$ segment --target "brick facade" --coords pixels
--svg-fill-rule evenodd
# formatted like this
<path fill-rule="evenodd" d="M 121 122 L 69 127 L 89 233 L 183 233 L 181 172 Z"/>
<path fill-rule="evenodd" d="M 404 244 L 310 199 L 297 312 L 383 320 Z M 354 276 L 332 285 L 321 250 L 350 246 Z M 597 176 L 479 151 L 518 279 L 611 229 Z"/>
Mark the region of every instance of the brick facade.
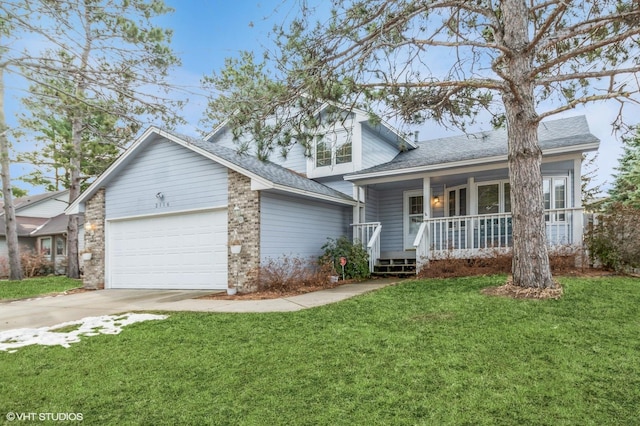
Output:
<path fill-rule="evenodd" d="M 254 277 L 260 264 L 260 192 L 251 190 L 251 179 L 228 168 L 228 237 L 229 245 L 236 238 L 240 241 L 242 248 L 240 254 L 233 254 L 228 247 L 228 273 L 229 287 L 236 287 L 239 292 L 249 292 L 254 290 Z M 242 218 L 238 219 L 238 213 Z M 239 211 L 235 210 L 237 205 Z"/>
<path fill-rule="evenodd" d="M 84 251 L 92 254 L 91 260 L 84 260 L 84 269 L 83 282 L 84 288 L 91 289 L 100 289 L 104 288 L 105 278 L 105 188 L 100 188 L 93 197 L 86 202 L 85 213 L 85 233 L 84 240 L 85 244 Z"/>

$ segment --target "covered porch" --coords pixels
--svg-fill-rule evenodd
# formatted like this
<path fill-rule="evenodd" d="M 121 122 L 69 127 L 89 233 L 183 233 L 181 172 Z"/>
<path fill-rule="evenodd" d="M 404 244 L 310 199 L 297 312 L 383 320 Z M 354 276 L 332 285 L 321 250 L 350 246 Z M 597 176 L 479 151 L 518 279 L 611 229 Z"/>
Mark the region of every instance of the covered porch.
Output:
<path fill-rule="evenodd" d="M 354 210 L 353 239 L 363 244 L 369 254 L 371 272 L 415 274 L 430 260 L 445 258 L 465 258 L 490 257 L 510 249 L 513 242 L 509 183 L 507 165 L 503 163 L 463 169 L 458 168 L 429 173 L 391 176 L 354 180 L 356 196 L 360 203 Z M 550 246 L 581 245 L 583 231 L 581 199 L 581 157 L 556 157 L 542 165 L 547 240 Z"/>

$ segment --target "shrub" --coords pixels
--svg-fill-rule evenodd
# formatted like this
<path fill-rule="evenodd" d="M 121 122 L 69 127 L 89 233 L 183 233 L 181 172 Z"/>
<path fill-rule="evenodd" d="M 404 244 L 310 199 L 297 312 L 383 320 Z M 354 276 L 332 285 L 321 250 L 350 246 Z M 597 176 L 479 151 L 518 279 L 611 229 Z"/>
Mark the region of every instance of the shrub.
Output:
<path fill-rule="evenodd" d="M 26 252 L 21 252 L 20 259 L 24 278 L 30 278 L 40 276 L 44 276 L 52 274 L 55 272 L 53 262 L 41 255 L 28 251 Z M 10 274 L 8 257 L 4 256 L 0 258 L 0 277 L 5 278 Z"/>
<path fill-rule="evenodd" d="M 31 252 L 22 252 L 20 256 L 24 278 L 30 278 L 38 276 L 46 276 L 54 273 L 54 266 L 52 262 L 43 255 Z"/>
<path fill-rule="evenodd" d="M 0 276 L 1 278 L 5 278 L 9 276 L 9 266 L 8 259 L 6 256 L 2 256 L 1 258 L 0 256 Z"/>
<path fill-rule="evenodd" d="M 347 237 L 343 236 L 337 239 L 329 238 L 327 242 L 322 246 L 323 254 L 319 259 L 320 264 L 332 264 L 336 274 L 342 276 L 342 267 L 340 263 L 341 256 L 347 258 L 347 263 L 344 270 L 346 279 L 361 279 L 370 277 L 368 254 L 361 244 L 353 244 Z"/>
<path fill-rule="evenodd" d="M 640 221 L 640 210 L 619 204 L 612 207 L 607 214 L 596 216 L 586 235 L 586 241 L 592 262 L 601 264 L 603 268 L 620 272 L 640 267 Z"/>
<path fill-rule="evenodd" d="M 500 274 L 509 274 L 512 270 L 512 256 L 511 252 L 505 252 L 496 249 L 491 253 L 481 257 L 469 259 L 462 259 L 453 257 L 453 251 L 440 259 L 430 261 L 429 266 L 422 269 L 419 274 L 419 278 L 442 278 Z M 551 268 L 553 273 L 567 273 L 576 270 L 576 258 L 582 255 L 582 249 L 574 246 L 556 246 L 549 249 L 549 257 Z"/>
<path fill-rule="evenodd" d="M 264 264 L 259 267 L 255 276 L 254 288 L 258 291 L 270 291 L 282 293 L 288 292 L 297 291 L 303 288 L 319 288 L 328 287 L 330 283 L 331 265 L 325 265 L 319 264 L 312 258 L 306 259 L 286 256 L 278 259 L 270 259 Z"/>

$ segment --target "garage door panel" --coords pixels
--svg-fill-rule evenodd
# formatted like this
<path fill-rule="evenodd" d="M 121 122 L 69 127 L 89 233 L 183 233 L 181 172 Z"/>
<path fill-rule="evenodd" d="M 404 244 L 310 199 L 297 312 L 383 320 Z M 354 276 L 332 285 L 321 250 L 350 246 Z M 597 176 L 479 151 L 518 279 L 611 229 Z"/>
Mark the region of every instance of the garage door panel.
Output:
<path fill-rule="evenodd" d="M 109 252 L 109 262 L 108 267 L 110 274 L 109 287 L 114 288 L 209 289 L 222 289 L 227 287 L 227 222 L 226 211 L 210 211 L 176 215 L 140 218 L 110 222 L 108 230 Z"/>

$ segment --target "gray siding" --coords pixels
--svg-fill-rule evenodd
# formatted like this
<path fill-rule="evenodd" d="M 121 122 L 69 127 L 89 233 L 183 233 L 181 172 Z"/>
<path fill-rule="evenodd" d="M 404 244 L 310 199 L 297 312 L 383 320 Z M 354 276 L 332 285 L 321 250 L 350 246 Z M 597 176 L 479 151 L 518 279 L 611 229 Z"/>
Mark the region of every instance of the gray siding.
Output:
<path fill-rule="evenodd" d="M 343 235 L 350 236 L 349 224 L 351 219 L 351 207 L 332 205 L 311 200 L 272 193 L 261 192 L 261 228 L 260 245 L 261 260 L 276 259 L 286 255 L 305 258 L 322 254 L 321 247 L 327 242 L 327 238 L 337 238 Z"/>
<path fill-rule="evenodd" d="M 403 251 L 403 190 L 387 190 L 379 192 L 379 220 L 382 224 L 381 241 L 381 252 L 392 251 Z"/>
<path fill-rule="evenodd" d="M 398 150 L 384 141 L 366 126 L 361 126 L 362 132 L 362 165 L 363 169 L 386 163 L 392 160 L 398 154 Z"/>
<path fill-rule="evenodd" d="M 304 150 L 300 145 L 296 144 L 288 151 L 286 159 L 282 157 L 281 152 L 277 150 L 271 153 L 269 160 L 274 163 L 299 173 L 307 174 L 307 159 L 304 154 Z M 238 145 L 234 142 L 232 133 L 225 128 L 210 139 L 212 142 L 231 149 L 237 149 Z M 250 150 L 251 155 L 255 155 L 254 151 Z"/>
<path fill-rule="evenodd" d="M 326 180 L 317 180 L 321 183 L 331 188 L 341 192 L 351 197 L 353 196 L 353 185 L 350 181 L 345 181 L 342 176 L 338 176 L 334 179 L 325 181 Z"/>
<path fill-rule="evenodd" d="M 366 189 L 365 222 L 379 222 L 379 200 L 380 198 L 379 193 L 376 189 L 368 187 Z"/>
<path fill-rule="evenodd" d="M 434 218 L 441 217 L 445 217 L 445 193 L 443 184 L 438 184 L 440 185 L 431 186 L 431 197 L 439 196 L 440 202 L 437 206 L 433 205 L 432 200 L 428 200 L 428 203 L 431 204 L 432 212 L 432 216 L 430 216 Z M 425 208 L 428 206 L 425 204 Z"/>
<path fill-rule="evenodd" d="M 106 189 L 106 219 L 139 215 L 165 213 L 178 211 L 227 205 L 227 168 L 172 142 L 160 140 L 146 147 L 119 176 L 109 183 Z M 164 200 L 159 200 L 155 195 L 160 192 L 164 195 Z"/>
<path fill-rule="evenodd" d="M 270 157 L 270 161 L 274 163 L 299 173 L 306 174 L 307 172 L 307 159 L 304 154 L 304 149 L 300 145 L 296 144 L 297 145 L 292 146 L 287 155 L 286 160 L 282 157 L 280 152 L 276 152 L 272 153 Z"/>

